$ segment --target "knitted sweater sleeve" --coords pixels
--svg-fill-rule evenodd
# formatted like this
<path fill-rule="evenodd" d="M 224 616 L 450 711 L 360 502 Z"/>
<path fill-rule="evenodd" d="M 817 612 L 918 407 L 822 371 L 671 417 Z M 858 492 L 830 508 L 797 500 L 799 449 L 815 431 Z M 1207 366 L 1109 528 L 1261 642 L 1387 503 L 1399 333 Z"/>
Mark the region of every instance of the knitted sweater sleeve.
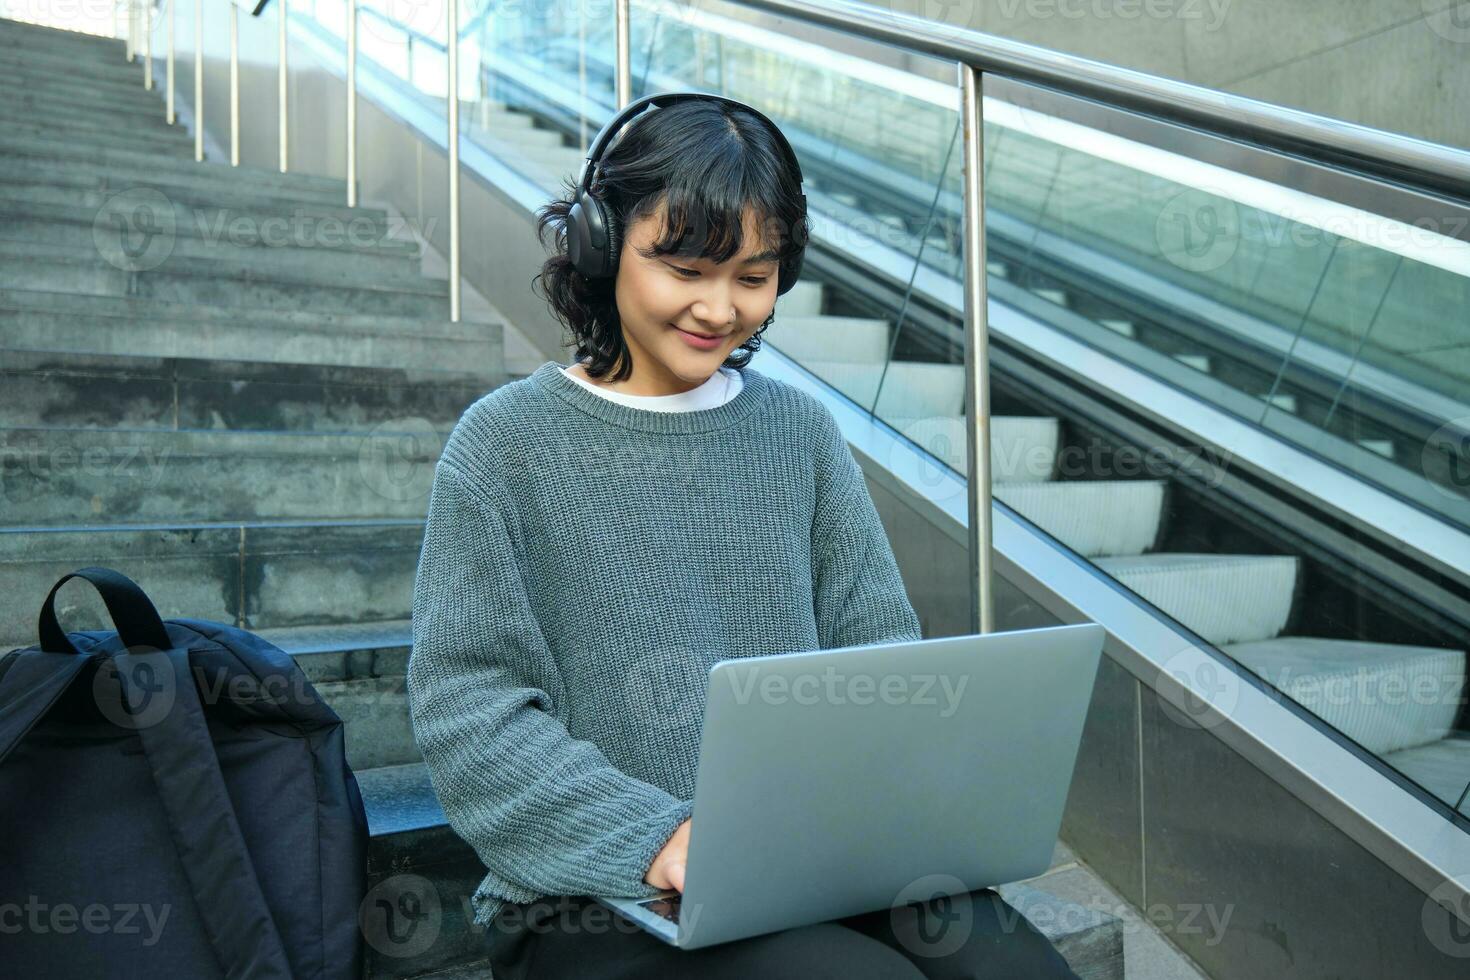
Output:
<path fill-rule="evenodd" d="M 642 880 L 654 857 L 692 810 L 692 804 L 617 769 L 592 742 L 571 737 L 556 702 L 563 690 L 557 667 L 531 608 L 506 522 L 514 507 L 491 480 L 473 479 L 443 459 L 437 465 L 413 597 L 413 645 L 408 670 L 408 698 L 413 730 L 449 825 L 474 849 L 489 871 L 483 887 L 511 901 L 530 902 L 547 895 L 650 896 L 660 891 Z"/>
<path fill-rule="evenodd" d="M 821 649 L 923 639 L 921 625 L 910 603 L 892 549 L 862 473 L 834 417 L 826 406 L 816 401 L 815 478 L 816 503 L 812 529 L 812 557 L 814 608 Z"/>

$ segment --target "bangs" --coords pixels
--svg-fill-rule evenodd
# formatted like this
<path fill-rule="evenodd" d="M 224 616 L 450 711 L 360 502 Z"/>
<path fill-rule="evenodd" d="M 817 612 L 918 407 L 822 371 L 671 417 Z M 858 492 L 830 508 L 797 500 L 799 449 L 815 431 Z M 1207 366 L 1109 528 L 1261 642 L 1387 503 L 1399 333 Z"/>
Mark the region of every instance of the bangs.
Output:
<path fill-rule="evenodd" d="M 776 212 L 773 202 L 761 200 L 761 195 L 711 192 L 717 189 L 706 184 L 698 188 L 679 187 L 670 189 L 643 211 L 650 217 L 663 208 L 663 222 L 659 237 L 648 246 L 637 250 L 647 258 L 671 256 L 706 259 L 718 264 L 740 255 L 746 244 L 743 218 L 747 212 L 753 213 L 753 220 L 762 238 L 755 245 L 754 252 L 776 252 L 784 257 L 788 243 L 779 231 L 779 223 L 768 216 Z M 747 188 L 738 187 L 730 189 L 743 191 Z"/>

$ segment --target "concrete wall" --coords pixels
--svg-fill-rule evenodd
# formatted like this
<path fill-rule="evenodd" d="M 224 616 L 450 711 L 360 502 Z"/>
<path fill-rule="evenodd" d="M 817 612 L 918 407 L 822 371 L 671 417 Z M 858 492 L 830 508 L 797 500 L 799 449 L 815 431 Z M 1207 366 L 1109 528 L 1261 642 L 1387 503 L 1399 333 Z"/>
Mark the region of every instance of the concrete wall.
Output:
<path fill-rule="evenodd" d="M 924 17 L 1106 62 L 1455 146 L 1470 147 L 1470 113 L 1463 108 L 1470 95 L 1470 4 L 1462 0 L 865 0 L 881 8 Z M 953 79 L 952 68 L 931 62 L 915 69 L 947 82 Z"/>

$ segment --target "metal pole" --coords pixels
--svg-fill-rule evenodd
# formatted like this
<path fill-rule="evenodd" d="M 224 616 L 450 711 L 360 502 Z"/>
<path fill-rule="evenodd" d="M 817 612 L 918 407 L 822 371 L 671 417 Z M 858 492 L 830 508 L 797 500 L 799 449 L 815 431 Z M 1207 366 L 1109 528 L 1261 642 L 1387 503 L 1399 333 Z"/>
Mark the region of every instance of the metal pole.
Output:
<path fill-rule="evenodd" d="M 618 110 L 624 107 L 631 101 L 631 66 L 629 50 L 630 40 L 630 23 L 629 0 L 615 0 L 616 101 Z"/>
<path fill-rule="evenodd" d="M 449 250 L 450 322 L 460 322 L 460 202 L 458 56 L 458 0 L 445 0 L 448 14 L 447 38 L 448 72 L 447 106 L 448 112 L 449 201 L 450 244 Z"/>
<path fill-rule="evenodd" d="M 579 146 L 584 156 L 588 149 L 588 119 L 585 111 L 587 102 L 586 29 L 586 5 L 584 0 L 578 6 L 578 86 Z"/>
<path fill-rule="evenodd" d="M 231 1 L 229 7 L 230 39 L 230 100 L 231 166 L 239 166 L 239 69 L 238 46 L 238 7 Z"/>
<path fill-rule="evenodd" d="M 143 40 L 144 44 L 145 90 L 152 91 L 153 87 L 151 49 L 152 15 L 152 0 L 143 0 L 144 22 Z"/>
<path fill-rule="evenodd" d="M 169 8 L 167 27 L 168 47 L 166 65 L 166 122 L 170 125 L 175 124 L 175 94 L 174 90 L 175 82 L 175 9 L 177 0 L 168 0 Z"/>
<path fill-rule="evenodd" d="M 126 61 L 132 63 L 135 59 L 135 15 L 134 0 L 127 0 L 125 9 L 126 13 Z"/>
<path fill-rule="evenodd" d="M 356 207 L 356 86 L 355 73 L 356 51 L 357 9 L 356 0 L 347 0 L 348 6 L 346 32 L 347 144 L 346 180 L 347 184 L 347 207 Z"/>
<path fill-rule="evenodd" d="M 288 172 L 288 85 L 287 0 L 278 0 L 278 76 L 279 168 L 282 173 Z"/>
<path fill-rule="evenodd" d="M 195 52 L 194 75 L 195 76 L 193 113 L 195 126 L 195 162 L 202 162 L 204 158 L 203 145 L 203 96 L 204 82 L 202 57 L 203 37 L 203 0 L 195 0 L 195 37 L 194 42 Z"/>
<path fill-rule="evenodd" d="M 991 456 L 988 345 L 988 323 L 984 215 L 982 72 L 963 62 L 958 64 L 961 121 L 964 147 L 963 178 L 964 223 L 964 299 L 967 436 L 970 470 L 967 483 L 969 512 L 969 570 L 974 588 L 971 615 L 971 633 L 994 632 L 993 588 Z"/>

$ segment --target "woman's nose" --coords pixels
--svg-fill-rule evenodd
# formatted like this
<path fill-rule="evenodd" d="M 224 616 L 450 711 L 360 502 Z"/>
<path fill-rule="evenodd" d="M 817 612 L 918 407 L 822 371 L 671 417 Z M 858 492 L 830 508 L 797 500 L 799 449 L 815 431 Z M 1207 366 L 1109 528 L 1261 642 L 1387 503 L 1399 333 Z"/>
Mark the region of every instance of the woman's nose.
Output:
<path fill-rule="evenodd" d="M 737 306 L 726 296 L 715 296 L 696 303 L 692 309 L 693 315 L 709 329 L 722 331 L 737 319 Z"/>

